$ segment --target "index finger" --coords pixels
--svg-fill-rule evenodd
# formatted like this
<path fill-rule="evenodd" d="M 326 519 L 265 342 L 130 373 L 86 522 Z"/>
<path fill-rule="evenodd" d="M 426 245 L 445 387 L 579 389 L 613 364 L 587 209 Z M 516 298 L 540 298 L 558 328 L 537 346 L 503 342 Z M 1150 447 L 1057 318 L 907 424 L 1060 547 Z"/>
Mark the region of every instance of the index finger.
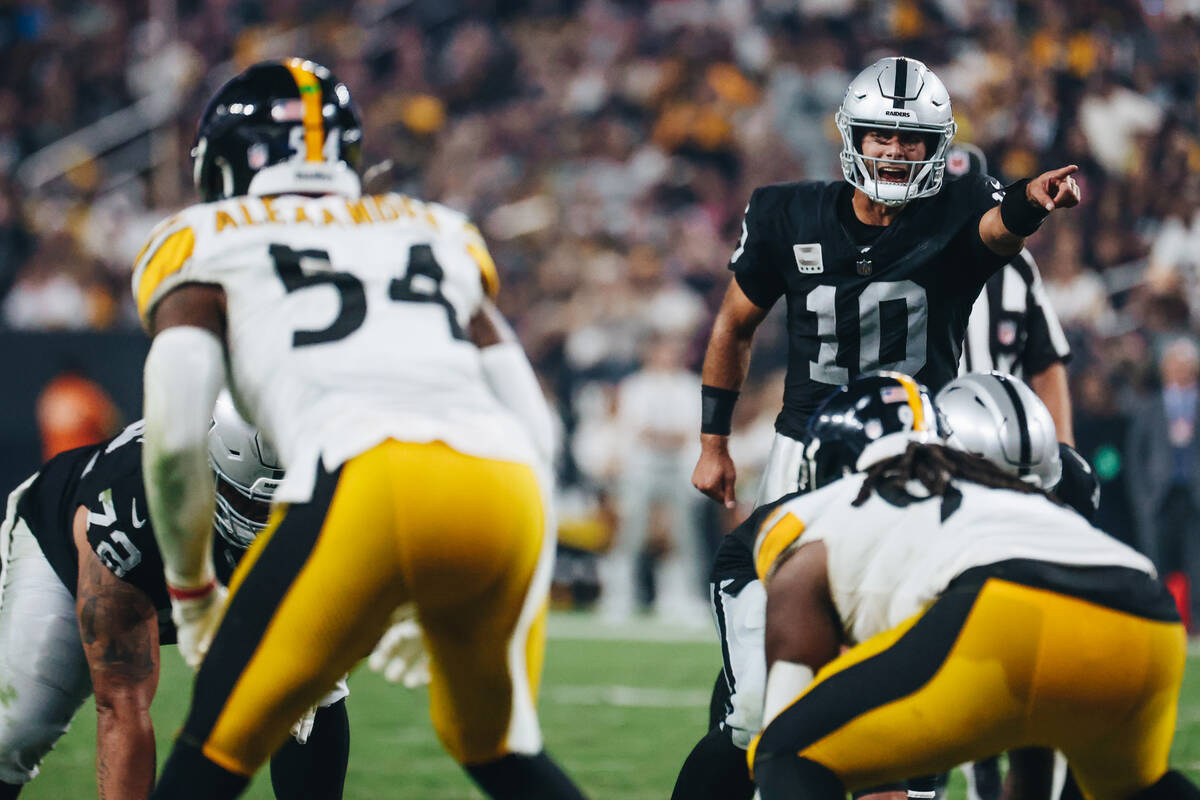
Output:
<path fill-rule="evenodd" d="M 1078 165 L 1072 164 L 1046 173 L 1051 179 L 1056 179 L 1065 177 L 1078 171 L 1079 169 Z"/>

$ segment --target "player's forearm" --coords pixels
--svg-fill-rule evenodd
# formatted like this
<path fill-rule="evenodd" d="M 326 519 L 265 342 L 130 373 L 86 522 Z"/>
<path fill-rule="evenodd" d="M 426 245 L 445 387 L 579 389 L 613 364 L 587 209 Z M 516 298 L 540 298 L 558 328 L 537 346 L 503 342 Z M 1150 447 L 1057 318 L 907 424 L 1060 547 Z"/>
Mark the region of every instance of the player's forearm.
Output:
<path fill-rule="evenodd" d="M 740 390 L 748 374 L 752 342 L 754 329 L 742 330 L 719 315 L 715 323 L 708 345 L 702 368 L 702 384 L 736 391 Z"/>
<path fill-rule="evenodd" d="M 214 502 L 213 482 L 207 456 L 207 437 L 213 405 L 224 380 L 223 349 L 218 339 L 209 331 L 190 326 L 177 326 L 157 334 L 145 364 L 145 434 L 143 452 L 143 472 L 150 515 L 162 554 L 168 584 L 183 588 L 200 586 L 211 582 L 213 575 L 209 552 Z"/>
<path fill-rule="evenodd" d="M 1060 362 L 1056 362 L 1041 372 L 1031 377 L 1029 382 L 1031 387 L 1048 408 L 1056 426 L 1058 440 L 1073 447 L 1075 443 L 1073 433 L 1072 415 L 1067 374 L 1065 366 Z"/>
<path fill-rule="evenodd" d="M 998 255 L 1012 257 L 1018 254 L 1024 246 L 1025 237 L 1012 232 L 1003 223 L 999 206 L 995 206 L 984 214 L 979 224 L 979 236 L 987 248 Z"/>
<path fill-rule="evenodd" d="M 154 784 L 156 761 L 155 740 L 148 705 L 139 708 L 136 704 L 107 704 L 97 701 L 97 750 L 96 761 L 98 796 L 103 800 L 142 800 L 148 796 Z"/>

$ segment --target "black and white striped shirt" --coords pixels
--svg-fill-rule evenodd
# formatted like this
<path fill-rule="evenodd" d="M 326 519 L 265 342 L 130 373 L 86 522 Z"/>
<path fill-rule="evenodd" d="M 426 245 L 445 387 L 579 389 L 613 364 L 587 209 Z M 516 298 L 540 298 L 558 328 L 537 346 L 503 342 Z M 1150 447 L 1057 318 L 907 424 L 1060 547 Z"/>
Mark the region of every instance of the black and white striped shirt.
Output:
<path fill-rule="evenodd" d="M 1047 298 L 1035 261 L 1027 249 L 1023 249 L 1012 261 L 990 278 L 973 306 L 964 340 L 959 369 L 960 373 L 996 370 L 1027 380 L 1057 362 L 1066 362 L 1070 357 L 1070 349 L 1058 319 Z"/>

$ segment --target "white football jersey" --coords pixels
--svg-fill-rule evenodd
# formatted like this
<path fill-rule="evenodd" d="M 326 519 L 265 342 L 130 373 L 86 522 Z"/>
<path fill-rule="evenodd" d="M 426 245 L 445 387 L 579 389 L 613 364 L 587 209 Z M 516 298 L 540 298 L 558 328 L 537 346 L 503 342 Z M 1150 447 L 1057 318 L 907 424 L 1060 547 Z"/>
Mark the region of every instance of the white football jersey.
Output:
<path fill-rule="evenodd" d="M 755 559 L 760 578 L 766 576 L 782 554 L 814 541 L 825 541 L 831 595 L 848 636 L 856 643 L 902 623 L 936 598 L 954 578 L 970 568 L 1012 559 L 1027 559 L 1082 566 L 1125 566 L 1154 575 L 1150 560 L 1087 523 L 1080 515 L 1041 496 L 990 488 L 960 480 L 953 483 L 962 493 L 961 504 L 942 521 L 942 498 L 935 497 L 896 506 L 874 493 L 861 507 L 852 506 L 865 477 L 856 474 L 781 504 L 765 519 L 755 542 Z M 924 487 L 914 483 L 913 493 L 924 492 Z"/>
<path fill-rule="evenodd" d="M 265 434 L 280 454 L 288 476 L 274 497 L 282 502 L 303 502 L 309 498 L 318 459 L 328 471 L 388 438 L 412 442 L 443 441 L 460 452 L 493 459 L 536 463 L 534 450 L 518 420 L 501 405 L 485 383 L 478 348 L 467 338 L 466 327 L 486 296 L 499 288 L 495 267 L 479 232 L 464 216 L 445 207 L 395 194 L 362 197 L 322 196 L 240 197 L 191 207 L 160 224 L 134 265 L 133 289 L 142 323 L 148 327 L 157 302 L 183 283 L 219 284 L 225 291 L 230 385 L 241 412 Z"/>

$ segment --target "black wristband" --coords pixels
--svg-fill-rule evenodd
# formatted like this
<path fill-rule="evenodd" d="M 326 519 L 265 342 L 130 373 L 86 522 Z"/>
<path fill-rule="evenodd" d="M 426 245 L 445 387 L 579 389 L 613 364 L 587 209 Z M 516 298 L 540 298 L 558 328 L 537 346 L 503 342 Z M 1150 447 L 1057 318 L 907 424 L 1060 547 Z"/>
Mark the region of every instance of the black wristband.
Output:
<path fill-rule="evenodd" d="M 702 385 L 701 389 L 702 399 L 702 410 L 701 433 L 728 436 L 731 431 L 732 418 L 733 410 L 739 395 L 739 391 L 706 385 Z"/>
<path fill-rule="evenodd" d="M 1001 219 L 1006 229 L 1017 236 L 1026 237 L 1035 232 L 1050 212 L 1042 207 L 1031 204 L 1026 196 L 1026 189 L 1030 179 L 1022 179 L 1005 188 L 1005 194 L 1000 206 Z"/>

